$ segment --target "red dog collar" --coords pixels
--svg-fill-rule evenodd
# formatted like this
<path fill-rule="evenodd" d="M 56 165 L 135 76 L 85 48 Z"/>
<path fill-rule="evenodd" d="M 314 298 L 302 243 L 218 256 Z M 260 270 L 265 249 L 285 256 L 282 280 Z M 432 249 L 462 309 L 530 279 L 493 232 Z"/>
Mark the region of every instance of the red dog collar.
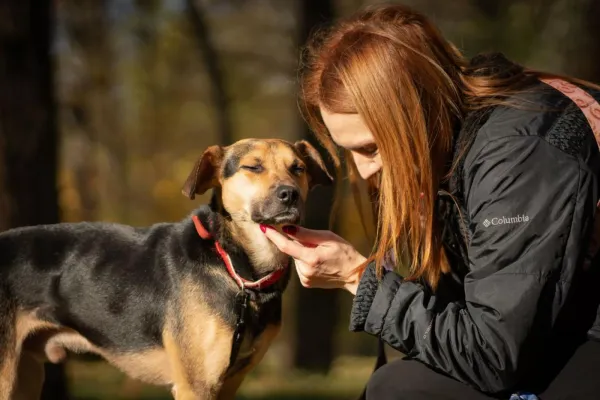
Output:
<path fill-rule="evenodd" d="M 284 270 L 283 268 L 277 270 L 256 281 L 249 281 L 241 277 L 235 270 L 230 257 L 226 251 L 221 246 L 219 242 L 215 240 L 215 249 L 223 261 L 229 274 L 236 282 L 240 288 L 247 288 L 259 290 L 264 289 L 274 284 L 283 276 Z M 202 239 L 211 239 L 212 236 L 204 227 L 198 216 L 194 215 L 192 218 L 197 231 L 199 235 Z"/>

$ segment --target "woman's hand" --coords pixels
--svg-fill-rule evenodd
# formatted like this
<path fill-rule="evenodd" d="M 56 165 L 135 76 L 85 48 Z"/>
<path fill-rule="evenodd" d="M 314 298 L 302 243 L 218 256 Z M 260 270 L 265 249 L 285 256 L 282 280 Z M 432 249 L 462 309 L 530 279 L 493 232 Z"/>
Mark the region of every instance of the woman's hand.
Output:
<path fill-rule="evenodd" d="M 282 229 L 292 240 L 269 226 L 261 226 L 261 229 L 270 240 L 283 252 L 294 258 L 297 271 L 301 283 L 304 287 L 317 288 L 341 288 L 355 294 L 361 277 L 364 270 L 366 258 L 359 253 L 346 241 L 331 231 L 319 230 L 314 230 L 293 226 L 287 226 Z"/>

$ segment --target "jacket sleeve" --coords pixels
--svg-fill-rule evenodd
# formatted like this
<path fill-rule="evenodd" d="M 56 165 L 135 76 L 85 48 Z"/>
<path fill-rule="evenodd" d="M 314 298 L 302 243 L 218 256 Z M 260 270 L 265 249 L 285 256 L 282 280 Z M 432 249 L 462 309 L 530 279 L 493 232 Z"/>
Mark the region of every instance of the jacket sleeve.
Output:
<path fill-rule="evenodd" d="M 379 336 L 392 347 L 484 392 L 496 393 L 512 389 L 527 358 L 528 344 L 534 331 L 546 332 L 567 297 L 571 275 L 579 264 L 582 256 L 578 243 L 584 238 L 594 212 L 596 188 L 590 173 L 575 157 L 562 152 L 538 137 L 514 136 L 488 142 L 465 170 L 466 200 L 472 236 L 468 244 L 469 266 L 464 282 L 464 301 L 447 301 L 440 307 L 433 294 L 418 283 L 404 280 L 394 271 L 387 271 L 380 282 L 375 276 L 372 264 L 366 269 L 353 302 L 350 329 Z"/>

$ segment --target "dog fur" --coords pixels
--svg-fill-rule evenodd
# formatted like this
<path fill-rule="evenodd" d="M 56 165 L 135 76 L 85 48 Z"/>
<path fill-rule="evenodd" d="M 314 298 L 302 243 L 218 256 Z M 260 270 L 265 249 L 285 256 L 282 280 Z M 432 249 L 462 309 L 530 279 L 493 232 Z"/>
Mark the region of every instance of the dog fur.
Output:
<path fill-rule="evenodd" d="M 308 142 L 300 141 L 293 144 L 280 140 L 247 139 L 225 147 L 210 146 L 199 159 L 184 186 L 183 193 L 191 199 L 212 189 L 211 203 L 199 207 L 179 222 L 158 224 L 142 228 L 102 222 L 65 223 L 16 228 L 0 234 L 0 400 L 39 398 L 43 381 L 43 362 L 59 363 L 66 358 L 67 351 L 96 353 L 130 376 L 151 384 L 169 385 L 176 399 L 232 399 L 247 374 L 262 358 L 281 327 L 281 297 L 290 276 L 289 257 L 277 250 L 260 231 L 259 223 L 279 226 L 302 223 L 304 203 L 311 187 L 332 184 L 332 179 L 318 153 Z M 239 275 L 248 280 L 255 280 L 281 268 L 287 268 L 283 279 L 265 290 L 252 292 L 246 335 L 234 365 L 228 365 L 236 319 L 235 300 L 240 289 L 227 272 L 211 240 L 200 237 L 191 219 L 196 215 L 229 254 Z"/>

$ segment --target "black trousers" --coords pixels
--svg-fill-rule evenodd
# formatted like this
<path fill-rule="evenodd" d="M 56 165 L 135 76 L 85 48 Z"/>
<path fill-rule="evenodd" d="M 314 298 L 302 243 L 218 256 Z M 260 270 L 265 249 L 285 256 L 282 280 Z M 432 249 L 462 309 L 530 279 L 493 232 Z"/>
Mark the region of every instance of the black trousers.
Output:
<path fill-rule="evenodd" d="M 490 397 L 464 384 L 444 375 L 437 373 L 418 361 L 410 360 L 396 360 L 381 367 L 371 376 L 366 389 L 366 400 L 483 400 L 496 399 L 499 397 Z M 570 359 L 545 389 L 537 395 L 541 400 L 600 400 L 600 342 L 587 341 L 575 351 Z M 509 400 L 509 395 L 502 398 Z"/>

